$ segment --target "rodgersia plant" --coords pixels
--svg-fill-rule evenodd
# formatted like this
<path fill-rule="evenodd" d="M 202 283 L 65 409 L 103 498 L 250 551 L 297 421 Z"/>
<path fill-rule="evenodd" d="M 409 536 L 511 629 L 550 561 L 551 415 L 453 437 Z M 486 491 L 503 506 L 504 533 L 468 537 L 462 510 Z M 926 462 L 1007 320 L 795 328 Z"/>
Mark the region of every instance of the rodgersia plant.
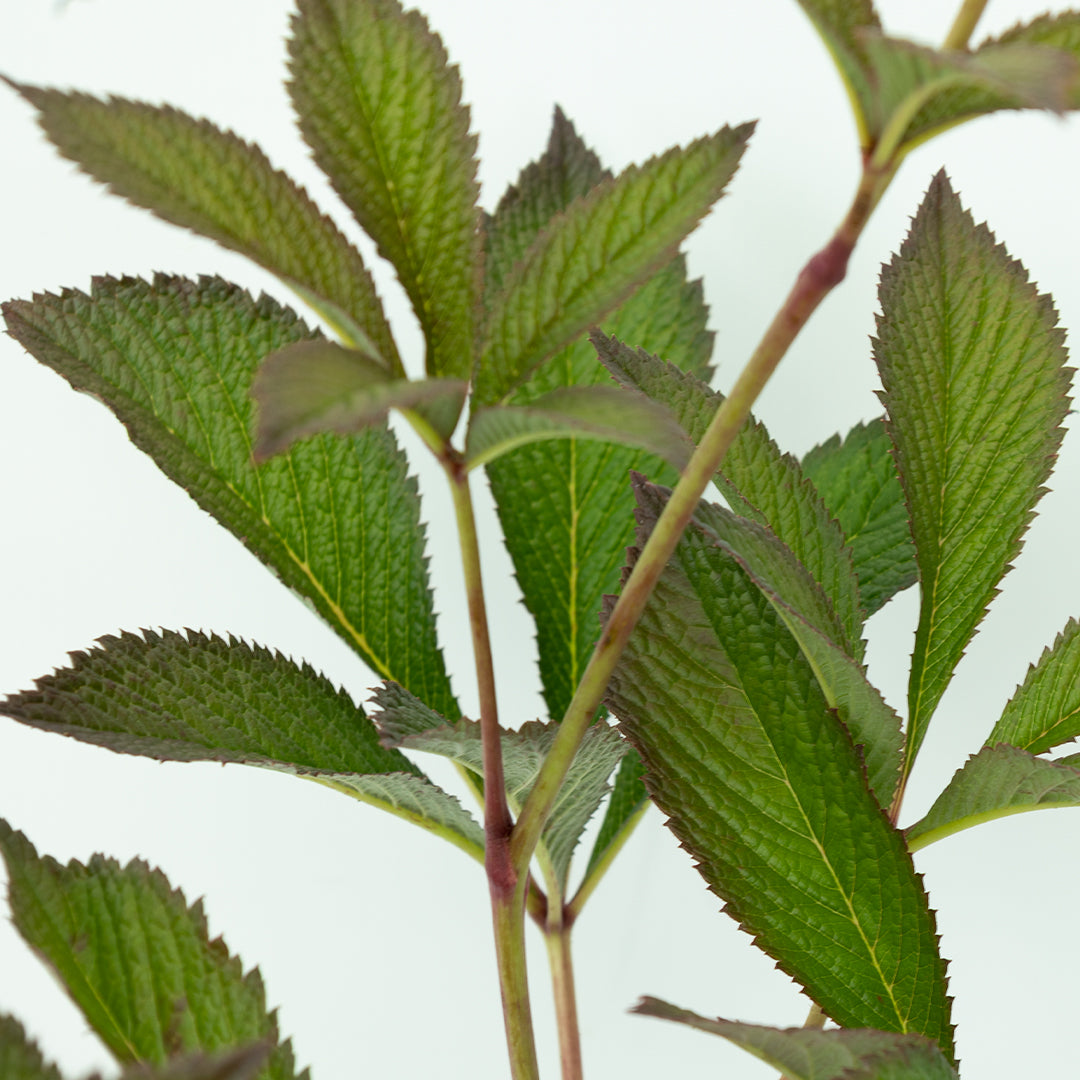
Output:
<path fill-rule="evenodd" d="M 301 0 L 290 35 L 290 93 L 313 158 L 399 278 L 422 328 L 424 369 L 406 363 L 360 252 L 303 191 L 249 142 L 173 110 L 14 83 L 61 152 L 123 197 L 248 257 L 276 275 L 313 317 L 214 277 L 99 278 L 90 286 L 5 304 L 8 332 L 42 362 L 113 409 L 136 444 L 316 610 L 374 673 L 373 701 L 358 703 L 311 668 L 261 643 L 179 629 L 111 634 L 0 707 L 13 720 L 122 752 L 166 760 L 243 762 L 297 776 L 396 814 L 455 845 L 486 867 L 511 1075 L 538 1076 L 525 963 L 524 920 L 535 920 L 548 942 L 564 1078 L 582 1075 L 569 931 L 652 797 L 726 909 L 814 1003 L 803 1030 L 710 1020 L 649 997 L 637 1010 L 715 1032 L 793 1077 L 955 1077 L 952 1007 L 933 909 L 910 855 L 950 833 L 1005 814 L 1080 801 L 1080 765 L 1053 752 L 1076 738 L 1077 625 L 1068 622 L 925 817 L 896 828 L 911 769 L 954 670 L 1018 550 L 1060 444 L 1070 373 L 1053 307 L 938 173 L 881 280 L 875 354 L 885 413 L 795 459 L 748 412 L 793 339 L 844 273 L 866 223 L 909 150 L 959 122 L 1006 108 L 1068 109 L 1079 104 L 1080 15 L 1046 16 L 976 48 L 968 45 L 983 4 L 965 2 L 941 51 L 887 36 L 870 3 L 802 2 L 842 73 L 855 114 L 864 167 L 851 205 L 831 240 L 809 259 L 761 342 L 724 394 L 709 389 L 712 347 L 701 284 L 689 281 L 679 245 L 728 188 L 753 130 L 741 122 L 612 175 L 558 110 L 547 148 L 489 213 L 478 207 L 476 148 L 456 71 L 424 18 L 388 0 Z M 153 1077 L 293 1076 L 299 1071 L 262 991 L 160 871 L 98 857 L 61 867 L 7 824 L 0 829 L 15 926 L 55 972 L 122 1068 Z M 534 623 L 547 718 L 501 726 L 470 478 L 485 470 L 518 584 Z M 386 413 L 402 415 L 446 476 L 460 546 L 468 609 L 435 618 L 417 488 Z M 921 601 L 907 701 L 888 703 L 865 671 L 864 619 L 916 583 Z M 469 627 L 480 715 L 463 718 L 438 639 Z M 0 1025 L 3 1076 L 56 1076 L 14 1018 Z M 452 794 L 422 770 L 428 754 L 454 762 L 461 784 Z M 574 851 L 598 809 L 600 828 Z"/>

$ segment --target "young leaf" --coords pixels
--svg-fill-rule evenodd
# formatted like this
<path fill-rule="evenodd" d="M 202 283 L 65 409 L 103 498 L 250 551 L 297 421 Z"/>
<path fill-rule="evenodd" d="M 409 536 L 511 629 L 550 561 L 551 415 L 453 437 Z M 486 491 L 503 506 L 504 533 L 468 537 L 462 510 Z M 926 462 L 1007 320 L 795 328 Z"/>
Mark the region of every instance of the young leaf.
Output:
<path fill-rule="evenodd" d="M 551 219 L 611 174 L 579 136 L 572 122 L 556 106 L 548 145 L 543 155 L 524 169 L 515 183 L 503 195 L 494 213 L 485 219 L 485 298 L 487 304 L 502 291 L 506 278 Z"/>
<path fill-rule="evenodd" d="M 526 406 L 495 406 L 478 410 L 471 418 L 466 444 L 466 465 L 470 468 L 485 464 L 524 444 L 538 441 L 569 438 L 592 439 L 645 449 L 662 458 L 678 470 L 684 466 L 693 448 L 679 424 L 667 409 L 640 394 L 611 386 L 573 386 L 554 390 L 536 399 Z"/>
<path fill-rule="evenodd" d="M 888 1033 L 870 1029 L 831 1030 L 827 1031 L 804 1028 L 779 1029 L 733 1022 L 722 1019 L 711 1020 L 654 998 L 644 997 L 632 1011 L 639 1014 L 673 1021 L 727 1039 L 783 1073 L 790 1080 L 888 1080 L 956 1080 L 957 1073 L 934 1043 L 918 1035 Z"/>
<path fill-rule="evenodd" d="M 871 144 L 869 116 L 873 109 L 874 93 L 874 81 L 866 51 L 863 35 L 868 31 L 880 31 L 882 24 L 871 0 L 798 0 L 825 43 L 844 82 L 855 118 L 862 148 Z"/>
<path fill-rule="evenodd" d="M 1073 764 L 1039 758 L 1026 751 L 1002 744 L 984 747 L 958 770 L 926 815 L 906 831 L 909 848 L 914 851 L 952 834 L 980 823 L 1013 814 L 1045 808 L 1080 806 L 1080 768 Z"/>
<path fill-rule="evenodd" d="M 683 149 L 676 148 L 640 167 L 630 167 L 613 181 L 603 181 L 550 222 L 511 273 L 501 294 L 492 301 L 476 381 L 477 403 L 487 405 L 503 401 L 544 361 L 604 318 L 644 280 L 672 259 L 679 245 L 720 196 L 736 170 L 753 125 L 743 125 L 735 129 L 726 128 Z"/>
<path fill-rule="evenodd" d="M 289 345 L 271 354 L 260 365 L 252 387 L 252 395 L 258 406 L 254 455 L 260 461 L 281 452 L 298 439 L 323 432 L 351 434 L 385 420 L 390 407 L 408 410 L 422 409 L 436 435 L 445 440 L 452 434 L 464 403 L 467 383 L 456 379 L 432 379 L 416 381 L 395 377 L 364 353 L 324 341 L 307 341 Z"/>
<path fill-rule="evenodd" d="M 844 639 L 836 642 L 855 659 L 862 659 L 862 613 L 858 585 L 844 535 L 796 459 L 780 451 L 762 424 L 751 418 L 743 427 L 724 459 L 723 470 L 713 481 L 737 512 L 767 525 L 788 546 L 826 592 L 844 628 Z M 712 391 L 691 373 L 684 373 L 641 348 L 635 350 L 612 337 L 597 333 L 590 336 L 604 366 L 621 385 L 635 388 L 671 409 L 695 444 L 699 442 L 724 396 Z"/>
<path fill-rule="evenodd" d="M 854 426 L 843 440 L 837 435 L 811 450 L 802 460 L 802 469 L 817 489 L 828 510 L 839 522 L 850 548 L 860 596 L 868 615 L 880 609 L 892 596 L 916 583 L 918 573 L 903 494 L 891 452 L 891 444 L 881 418 Z"/>
<path fill-rule="evenodd" d="M 615 731 L 603 723 L 590 728 L 581 744 L 543 833 L 542 840 L 560 884 L 564 889 L 573 852 L 582 832 L 608 789 L 607 782 L 624 752 L 624 744 Z M 503 764 L 507 794 L 512 806 L 521 807 L 528 795 L 557 731 L 555 725 L 530 722 L 517 731 L 504 731 L 502 737 Z M 478 775 L 483 775 L 482 745 L 479 723 L 462 720 L 455 725 L 439 727 L 404 735 L 393 743 L 402 747 L 441 755 L 457 762 Z"/>
<path fill-rule="evenodd" d="M 21 1023 L 9 1015 L 0 1013 L 0 1076 L 7 1080 L 61 1080 L 61 1075 L 56 1066 L 46 1062 L 35 1042 L 28 1037 Z"/>
<path fill-rule="evenodd" d="M 1060 113 L 1068 106 L 1080 71 L 1075 58 L 1067 52 L 1044 45 L 1021 42 L 983 45 L 976 53 L 932 49 L 869 32 L 863 38 L 876 90 L 870 124 L 872 134 L 893 149 L 900 147 L 903 154 L 943 130 L 968 119 L 1004 108 L 1044 108 Z"/>
<path fill-rule="evenodd" d="M 732 556 L 750 579 L 764 593 L 809 662 L 829 707 L 835 709 L 864 757 L 868 782 L 881 807 L 888 808 L 900 777 L 902 739 L 900 719 L 868 681 L 863 667 L 835 643 L 841 637 L 835 615 L 820 587 L 786 547 L 764 526 L 702 501 L 694 521 L 719 547 Z M 639 499 L 649 498 L 651 510 L 660 511 L 668 494 L 652 486 L 639 489 Z"/>
<path fill-rule="evenodd" d="M 3 305 L 9 332 L 36 357 L 76 387 L 105 401 L 127 428 L 132 440 L 291 587 L 305 597 L 378 674 L 399 681 L 446 716 L 458 716 L 437 642 L 415 480 L 408 477 L 406 460 L 386 427 L 370 428 L 349 439 L 320 435 L 257 469 L 251 461 L 253 405 L 248 394 L 257 365 L 269 352 L 314 336 L 293 313 L 264 296 L 255 302 L 245 291 L 217 279 L 189 280 L 158 275 L 152 284 L 138 279 L 97 279 L 90 297 L 74 290 Z M 168 324 L 168 336 L 149 329 Z"/>
<path fill-rule="evenodd" d="M 307 1080 L 307 1069 L 297 1075 L 290 1042 L 279 1042 L 275 1012 L 267 1012 L 262 981 L 256 968 L 244 975 L 239 958 L 231 956 L 220 938 L 210 941 L 201 902 L 189 907 L 181 891 L 172 889 L 163 873 L 136 859 L 123 868 L 115 861 L 96 854 L 85 866 L 73 860 L 65 867 L 48 857 L 40 857 L 28 840 L 0 819 L 0 851 L 7 865 L 13 923 L 30 946 L 53 970 L 90 1025 L 120 1062 L 161 1064 L 177 1053 L 226 1049 L 261 1039 L 274 1047 L 260 1080 Z"/>
<path fill-rule="evenodd" d="M 454 798 L 432 784 L 413 763 L 397 751 L 383 748 L 374 725 L 344 692 L 313 671 L 263 647 L 188 631 L 186 637 L 168 630 L 160 635 L 146 629 L 141 636 L 128 633 L 100 638 L 100 648 L 71 654 L 72 666 L 37 680 L 34 689 L 0 700 L 0 713 L 27 725 L 123 753 L 175 761 L 215 761 L 255 764 L 313 779 L 410 820 L 475 854 L 482 849 L 482 835 L 474 820 Z"/>
<path fill-rule="evenodd" d="M 987 740 L 987 747 L 1005 743 L 1033 754 L 1040 754 L 1080 736 L 1080 625 L 1071 618 L 1051 646 L 1045 649 L 1037 665 L 1029 667 L 1027 677 L 1008 703 Z"/>
<path fill-rule="evenodd" d="M 348 343 L 364 348 L 390 371 L 402 373 L 401 361 L 374 286 L 358 252 L 300 188 L 282 172 L 273 168 L 261 150 L 231 134 L 169 107 L 161 108 L 117 98 L 104 102 L 83 94 L 10 84 L 38 110 L 42 129 L 63 155 L 118 194 L 174 224 L 189 228 L 249 257 L 281 278 L 320 314 Z"/>
<path fill-rule="evenodd" d="M 728 911 L 837 1024 L 925 1034 L 952 1056 L 952 1035 L 943 961 L 938 956 L 934 919 L 904 843 L 868 789 L 857 749 L 823 696 L 809 663 L 765 596 L 730 555 L 692 524 L 656 587 L 612 680 L 607 702 L 646 765 L 646 786 L 712 890 L 726 901 Z M 641 510 L 642 537 L 656 518 L 647 503 Z"/>
<path fill-rule="evenodd" d="M 292 22 L 290 91 L 304 138 L 340 196 L 397 271 L 420 322 L 426 343 L 428 373 L 469 379 L 474 357 L 481 246 L 475 136 L 469 133 L 469 110 L 461 104 L 460 74 L 449 64 L 441 41 L 418 11 L 404 12 L 396 0 L 301 0 Z"/>
<path fill-rule="evenodd" d="M 940 697 L 1020 544 L 1060 443 L 1070 371 L 1064 367 L 1065 348 L 1051 300 L 1036 291 L 1020 264 L 1010 259 L 985 226 L 976 227 L 941 172 L 933 181 L 899 254 L 883 269 L 875 356 L 882 381 L 887 424 L 909 512 L 921 587 L 921 606 L 910 677 L 906 768 L 910 768 Z"/>

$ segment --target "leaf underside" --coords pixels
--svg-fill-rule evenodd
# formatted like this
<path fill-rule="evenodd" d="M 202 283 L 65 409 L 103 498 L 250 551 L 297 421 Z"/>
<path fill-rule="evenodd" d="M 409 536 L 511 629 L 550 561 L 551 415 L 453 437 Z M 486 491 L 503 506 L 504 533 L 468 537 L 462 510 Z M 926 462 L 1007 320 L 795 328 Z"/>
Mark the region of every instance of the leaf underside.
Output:
<path fill-rule="evenodd" d="M 826 703 L 809 663 L 765 596 L 730 555 L 692 524 L 661 578 L 612 680 L 607 702 L 646 765 L 646 786 L 712 890 L 726 901 L 726 909 L 839 1025 L 925 1034 L 952 1056 L 952 1033 L 943 960 L 938 955 L 934 919 L 900 833 L 892 827 L 866 785 L 862 762 L 849 734 Z M 659 510 L 642 488 L 642 540 Z"/>
<path fill-rule="evenodd" d="M 783 1073 L 790 1080 L 885 1080 L 886 1075 L 890 1080 L 954 1080 L 958 1075 L 934 1043 L 917 1035 L 891 1033 L 870 1029 L 842 1029 L 825 1031 L 805 1028 L 780 1029 L 707 1018 L 647 996 L 632 1011 L 639 1014 L 673 1021 L 726 1039 Z"/>
<path fill-rule="evenodd" d="M 335 189 L 396 270 L 419 320 L 427 348 L 426 369 L 430 374 L 470 378 L 474 356 L 481 247 L 475 136 L 469 133 L 469 110 L 461 104 L 460 74 L 448 61 L 442 42 L 417 10 L 403 11 L 397 0 L 302 0 L 292 22 L 289 88 L 303 135 Z"/>
<path fill-rule="evenodd" d="M 921 588 L 921 607 L 910 676 L 907 767 L 913 761 L 929 722 L 957 664 L 1020 546 L 1061 440 L 1069 380 L 1063 337 L 1050 298 L 1038 293 L 1020 264 L 1011 259 L 985 226 L 975 226 L 943 174 L 937 174 L 899 254 L 883 269 L 875 355 L 884 388 L 880 395 L 888 413 L 887 426 L 910 517 Z"/>
<path fill-rule="evenodd" d="M 891 444 L 881 418 L 854 426 L 841 441 L 838 434 L 807 453 L 802 462 L 803 472 L 810 478 L 828 509 L 840 524 L 850 549 L 860 596 L 868 616 L 881 608 L 892 596 L 916 583 L 918 574 L 903 493 L 891 454 Z"/>
<path fill-rule="evenodd" d="M 9 331 L 35 357 L 62 375 L 72 386 L 105 401 L 126 427 L 133 442 L 320 613 L 380 676 L 396 679 L 449 718 L 458 715 L 437 641 L 416 483 L 392 434 L 383 426 L 369 428 L 350 439 L 321 434 L 258 468 L 251 462 L 254 406 L 249 395 L 257 363 L 278 348 L 315 337 L 292 312 L 265 296 L 258 299 L 217 278 L 193 280 L 157 275 L 152 283 L 136 279 L 97 279 L 89 296 L 74 290 L 3 305 Z M 152 331 L 156 326 L 169 326 L 168 336 Z"/>
<path fill-rule="evenodd" d="M 256 969 L 244 974 L 239 958 L 230 955 L 222 939 L 210 940 L 201 901 L 189 907 L 181 891 L 172 889 L 164 874 L 138 859 L 122 867 L 115 861 L 96 854 L 85 866 L 73 860 L 64 867 L 49 857 L 40 857 L 25 837 L 0 820 L 0 850 L 7 865 L 12 918 L 21 935 L 57 975 L 91 1027 L 120 1062 L 160 1064 L 177 1053 L 226 1049 L 254 1041 L 267 1041 L 273 1048 L 260 1080 L 308 1080 L 308 1072 L 297 1073 L 290 1044 L 279 1040 L 275 1013 L 267 1011 L 262 980 Z"/>

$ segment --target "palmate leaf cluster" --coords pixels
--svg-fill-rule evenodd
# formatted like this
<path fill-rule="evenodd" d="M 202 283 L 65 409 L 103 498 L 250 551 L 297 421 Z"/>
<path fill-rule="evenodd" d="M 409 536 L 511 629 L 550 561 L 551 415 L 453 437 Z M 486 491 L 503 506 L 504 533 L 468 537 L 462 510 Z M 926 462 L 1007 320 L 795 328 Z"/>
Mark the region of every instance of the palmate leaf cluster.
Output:
<path fill-rule="evenodd" d="M 315 782 L 403 817 L 484 861 L 484 831 L 469 805 L 432 782 L 417 762 L 432 753 L 456 763 L 471 801 L 485 786 L 479 724 L 462 715 L 440 649 L 417 486 L 387 415 L 400 412 L 454 479 L 484 467 L 524 603 L 533 617 L 546 716 L 502 735 L 507 796 L 515 813 L 526 800 L 618 592 L 724 395 L 710 389 L 712 340 L 700 282 L 690 282 L 679 244 L 726 191 L 753 127 L 726 128 L 612 176 L 558 109 L 547 148 L 488 214 L 478 206 L 476 147 L 458 73 L 424 18 L 393 0 L 300 0 L 290 36 L 290 91 L 304 139 L 342 200 L 397 273 L 422 327 L 423 376 L 402 358 L 361 254 L 300 188 L 249 142 L 170 108 L 17 85 L 60 152 L 123 198 L 258 261 L 316 313 L 329 335 L 281 303 L 213 277 L 97 278 L 91 286 L 4 304 L 8 331 L 39 360 L 110 407 L 138 446 L 320 614 L 375 675 L 368 711 L 305 664 L 229 636 L 166 629 L 109 636 L 0 706 L 10 719 L 126 754 L 258 765 Z M 1060 442 L 1070 374 L 1054 310 L 939 174 L 882 281 L 875 351 L 885 412 L 796 460 L 751 416 L 713 479 L 722 503 L 703 502 L 659 582 L 611 683 L 605 708 L 585 738 L 542 835 L 538 861 L 549 903 L 583 903 L 651 797 L 730 913 L 843 1031 L 784 1031 L 703 1018 L 650 998 L 637 1011 L 719 1034 L 794 1077 L 956 1077 L 951 1005 L 933 912 L 910 853 L 948 834 L 1000 815 L 1080 803 L 1080 759 L 1046 755 L 1079 735 L 1080 630 L 1072 621 L 1046 650 L 975 753 L 921 820 L 903 832 L 895 824 L 908 775 L 942 695 L 1021 544 Z M 62 981 L 128 1078 L 300 1077 L 261 987 L 158 870 L 97 857 L 62 868 L 0 822 L 15 925 Z M 867 157 L 893 167 L 909 149 L 947 127 L 998 108 L 1077 106 L 1077 16 L 1046 17 L 969 53 L 938 52 L 885 36 L 872 4 L 801 0 L 846 80 Z M 916 582 L 922 597 L 905 722 L 866 677 L 864 619 Z M 16 1020 L 0 1016 L 0 1076 L 59 1078 Z M 570 864 L 586 824 L 608 798 L 575 899 Z"/>

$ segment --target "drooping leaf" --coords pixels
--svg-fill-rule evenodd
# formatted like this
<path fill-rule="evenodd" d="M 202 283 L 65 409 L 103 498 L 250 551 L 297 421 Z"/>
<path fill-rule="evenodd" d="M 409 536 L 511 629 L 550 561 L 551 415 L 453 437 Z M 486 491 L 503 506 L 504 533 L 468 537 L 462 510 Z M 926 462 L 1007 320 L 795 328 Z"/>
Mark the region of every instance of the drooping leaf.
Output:
<path fill-rule="evenodd" d="M 258 407 L 254 456 L 261 461 L 287 448 L 297 439 L 324 432 L 352 434 L 385 420 L 389 409 L 422 410 L 436 435 L 446 440 L 452 433 L 464 403 L 467 384 L 460 379 L 432 379 L 415 381 L 396 377 L 364 354 L 326 341 L 307 341 L 288 345 L 269 355 L 260 365 L 251 390 Z"/>
<path fill-rule="evenodd" d="M 870 127 L 874 137 L 894 138 L 904 153 L 938 133 L 967 119 L 1004 108 L 1038 108 L 1061 112 L 1069 106 L 1080 69 L 1070 53 L 1046 45 L 1017 41 L 1005 44 L 989 43 L 973 53 L 951 50 L 936 50 L 876 33 L 866 33 L 863 40 L 875 87 Z"/>
<path fill-rule="evenodd" d="M 726 909 L 838 1025 L 925 1034 L 952 1056 L 952 1034 L 943 962 L 938 955 L 934 919 L 906 847 L 867 787 L 860 758 L 848 732 L 828 706 L 811 667 L 765 595 L 726 551 L 691 524 L 655 589 L 611 682 L 607 702 L 646 765 L 646 787 L 711 888 L 726 901 Z M 650 528 L 656 513 L 643 488 L 642 537 Z"/>
<path fill-rule="evenodd" d="M 803 471 L 812 481 L 829 511 L 840 524 L 850 548 L 860 596 L 868 616 L 878 610 L 894 595 L 918 581 L 918 573 L 903 494 L 891 452 L 891 445 L 882 419 L 855 425 L 842 440 L 836 435 L 807 453 L 802 462 Z"/>
<path fill-rule="evenodd" d="M 602 180 L 612 175 L 602 165 L 598 157 L 581 139 L 571 121 L 556 106 L 548 144 L 544 154 L 522 171 L 516 183 L 504 193 L 494 213 L 485 220 L 485 297 L 488 302 L 500 293 L 509 273 L 556 214 L 562 212 L 576 199 L 585 195 Z"/>
<path fill-rule="evenodd" d="M 761 423 L 750 417 L 734 441 L 714 482 L 737 512 L 767 525 L 794 553 L 825 591 L 843 626 L 845 638 L 837 643 L 855 659 L 862 658 L 862 609 L 850 551 L 846 548 L 844 534 L 795 458 L 781 452 Z M 699 443 L 723 398 L 689 373 L 684 373 L 642 348 L 633 349 L 612 337 L 594 333 L 591 338 L 605 367 L 620 384 L 637 389 L 671 409 L 695 444 Z"/>
<path fill-rule="evenodd" d="M 632 1011 L 639 1014 L 673 1021 L 727 1039 L 783 1073 L 790 1080 L 885 1080 L 886 1075 L 891 1080 L 956 1080 L 957 1073 L 934 1043 L 918 1035 L 900 1034 L 869 1029 L 822 1030 L 803 1028 L 780 1029 L 708 1018 L 651 997 L 644 997 Z"/>
<path fill-rule="evenodd" d="M 279 1042 L 275 1013 L 267 1010 L 263 983 L 256 968 L 244 974 L 240 960 L 230 954 L 221 938 L 210 940 L 200 900 L 190 908 L 181 891 L 172 889 L 164 874 L 138 859 L 124 866 L 97 854 L 85 866 L 73 860 L 64 867 L 49 857 L 40 857 L 25 836 L 0 820 L 0 851 L 7 865 L 12 918 L 22 937 L 56 974 L 92 1028 L 121 1063 L 161 1064 L 177 1053 L 227 1049 L 254 1041 L 267 1041 L 273 1048 L 260 1080 L 307 1079 L 308 1071 L 297 1074 L 289 1041 Z"/>
<path fill-rule="evenodd" d="M 603 181 L 550 221 L 508 277 L 502 292 L 492 300 L 476 382 L 477 404 L 488 405 L 505 400 L 540 364 L 604 318 L 651 275 L 672 260 L 679 245 L 721 195 L 735 171 L 752 130 L 752 124 L 732 129 L 727 127 L 682 149 L 676 148 L 642 166 L 629 168 L 612 181 Z"/>
<path fill-rule="evenodd" d="M 943 174 L 937 174 L 898 255 L 883 269 L 875 356 L 882 381 L 888 428 L 909 512 L 921 587 L 921 606 L 910 677 L 906 768 L 910 768 L 940 698 L 1020 545 L 1060 441 L 1070 371 L 1064 367 L 1065 349 L 1050 297 L 1038 294 L 1021 265 L 1011 259 L 985 226 L 976 227 Z"/>
<path fill-rule="evenodd" d="M 693 448 L 681 427 L 668 410 L 640 394 L 613 386 L 571 386 L 551 391 L 525 406 L 505 405 L 479 409 L 472 417 L 466 443 L 466 464 L 471 468 L 487 463 L 526 443 L 565 438 L 591 439 L 645 449 L 662 458 L 679 470 L 684 466 Z"/>
<path fill-rule="evenodd" d="M 864 758 L 868 782 L 880 805 L 888 809 L 899 780 L 903 740 L 900 719 L 868 681 L 864 669 L 836 644 L 843 631 L 820 587 L 786 547 L 767 528 L 722 508 L 702 501 L 694 519 L 708 533 L 711 540 L 733 557 L 754 584 L 764 593 L 808 660 L 829 707 L 835 709 Z M 659 508 L 666 500 L 667 493 L 650 486 L 649 495 Z"/>
<path fill-rule="evenodd" d="M 89 296 L 74 290 L 3 305 L 9 332 L 35 356 L 74 386 L 105 401 L 127 428 L 133 442 L 313 606 L 380 676 L 396 679 L 446 716 L 458 716 L 437 642 L 415 480 L 408 476 L 406 460 L 386 427 L 372 427 L 349 439 L 320 435 L 257 469 L 251 461 L 253 416 L 250 387 L 258 363 L 271 351 L 314 336 L 293 314 L 265 296 L 256 301 L 245 292 L 218 279 L 189 280 L 158 275 L 152 284 L 138 279 L 99 279 Z M 168 336 L 152 331 L 168 324 Z"/>
<path fill-rule="evenodd" d="M 1009 701 L 987 740 L 987 747 L 1005 743 L 1037 755 L 1080 736 L 1080 625 L 1071 618 L 1053 644 L 1045 649 L 1037 664 L 1029 668 L 1026 679 Z"/>
<path fill-rule="evenodd" d="M 258 147 L 176 110 L 115 98 L 104 101 L 82 94 L 10 84 L 37 109 L 45 133 L 62 154 L 119 195 L 174 224 L 189 228 L 249 257 L 281 278 L 352 344 L 369 350 L 388 370 L 402 373 L 401 361 L 373 283 L 357 251 L 296 183 L 272 166 Z"/>
<path fill-rule="evenodd" d="M 36 1043 L 28 1037 L 21 1023 L 8 1014 L 0 1014 L 0 1076 L 7 1080 L 61 1080 L 61 1074 L 54 1064 L 46 1062 Z"/>
<path fill-rule="evenodd" d="M 420 322 L 427 346 L 426 369 L 430 374 L 469 378 L 474 358 L 481 247 L 475 136 L 469 133 L 469 111 L 462 103 L 458 69 L 449 65 L 443 44 L 417 10 L 404 11 L 397 0 L 301 0 L 292 22 L 290 91 L 302 132 L 321 168 L 384 256 L 394 265 Z"/>
<path fill-rule="evenodd" d="M 435 786 L 402 753 L 382 747 L 376 728 L 349 696 L 314 671 L 265 648 L 192 631 L 155 633 L 147 631 L 100 638 L 100 648 L 70 654 L 73 665 L 36 681 L 35 689 L 0 699 L 0 713 L 34 728 L 68 736 L 118 752 L 174 761 L 218 761 L 260 765 L 318 781 L 413 821 L 475 854 L 483 847 L 480 828 L 454 797 Z"/>
<path fill-rule="evenodd" d="M 861 144 L 865 149 L 870 143 L 870 116 L 874 96 L 873 81 L 863 36 L 866 31 L 880 30 L 882 24 L 871 0 L 798 0 L 825 43 L 844 82 L 856 121 Z"/>
<path fill-rule="evenodd" d="M 623 754 L 624 746 L 616 732 L 604 724 L 595 724 L 587 732 L 578 750 L 543 832 L 541 840 L 560 883 L 564 889 L 573 852 L 584 829 L 608 789 L 607 782 Z M 530 792 L 557 731 L 556 725 L 529 722 L 516 731 L 504 731 L 501 740 L 506 793 L 512 807 L 521 807 Z M 402 747 L 441 755 L 457 762 L 477 774 L 484 775 L 480 724 L 462 719 L 457 724 L 406 734 L 393 742 Z"/>
<path fill-rule="evenodd" d="M 1036 757 L 1029 752 L 1002 744 L 984 747 L 958 770 L 926 815 L 906 831 L 909 847 L 914 851 L 952 834 L 990 820 L 1013 814 L 1046 808 L 1080 806 L 1080 765 Z"/>

